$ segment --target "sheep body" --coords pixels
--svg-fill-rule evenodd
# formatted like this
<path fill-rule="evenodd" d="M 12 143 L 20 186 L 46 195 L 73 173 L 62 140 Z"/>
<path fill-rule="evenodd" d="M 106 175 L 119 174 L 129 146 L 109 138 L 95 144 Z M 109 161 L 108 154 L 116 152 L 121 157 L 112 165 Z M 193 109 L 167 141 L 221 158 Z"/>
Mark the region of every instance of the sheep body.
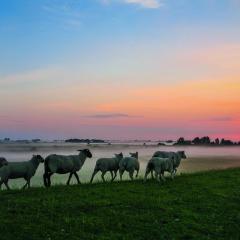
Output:
<path fill-rule="evenodd" d="M 67 156 L 63 155 L 59 155 L 53 154 L 46 157 L 44 165 L 45 169 L 45 171 L 43 177 L 44 181 L 44 185 L 47 187 L 51 186 L 51 177 L 54 173 L 63 174 L 70 173 L 67 183 L 68 184 L 69 184 L 72 177 L 72 175 L 74 175 L 79 183 L 80 183 L 79 177 L 78 177 L 77 173 L 82 167 L 87 157 L 91 158 L 92 156 L 91 152 L 87 149 L 83 149 L 85 150 L 79 150 L 79 154 L 77 155 L 69 155 Z"/>
<path fill-rule="evenodd" d="M 177 170 L 177 169 L 179 166 L 181 162 L 181 159 L 186 159 L 186 155 L 184 151 L 170 152 L 162 151 L 158 151 L 154 153 L 153 157 L 170 158 L 172 158 L 173 162 L 174 174 L 176 174 Z"/>
<path fill-rule="evenodd" d="M 0 157 L 0 168 L 6 165 L 8 165 L 8 164 L 7 160 L 3 157 Z"/>
<path fill-rule="evenodd" d="M 30 187 L 30 181 L 33 176 L 34 176 L 36 171 L 38 167 L 41 162 L 44 162 L 44 159 L 39 155 L 34 155 L 31 159 L 31 160 L 24 162 L 9 162 L 8 165 L 3 166 L 0 170 L 0 189 L 3 182 L 7 188 L 8 189 L 10 189 L 8 185 L 8 180 L 11 179 L 23 178 L 26 180 L 26 184 L 22 187 L 25 188 L 26 186 Z"/>
<path fill-rule="evenodd" d="M 131 156 L 130 157 L 126 157 L 121 160 L 119 164 L 119 170 L 120 178 L 122 181 L 122 176 L 125 170 L 126 171 L 129 173 L 129 177 L 133 180 L 133 175 L 135 170 L 137 171 L 136 176 L 137 178 L 139 171 L 140 165 L 138 159 L 138 152 L 134 153 L 130 153 Z"/>
<path fill-rule="evenodd" d="M 90 182 L 92 183 L 93 180 L 95 175 L 99 172 L 97 171 L 101 171 L 102 174 L 101 175 L 103 181 L 105 182 L 105 178 L 104 177 L 107 171 L 108 173 L 108 170 L 111 174 L 112 180 L 110 181 L 114 181 L 115 177 L 116 179 L 117 172 L 119 169 L 119 163 L 122 159 L 123 158 L 123 154 L 121 153 L 119 154 L 115 154 L 115 157 L 109 158 L 101 158 L 96 161 L 96 163 L 93 174 L 92 175 Z"/>
<path fill-rule="evenodd" d="M 155 177 L 159 182 L 161 178 L 163 180 L 165 180 L 164 176 L 164 172 L 166 171 L 170 173 L 173 180 L 174 176 L 174 171 L 173 160 L 174 159 L 170 158 L 152 157 L 149 161 L 146 168 L 145 177 L 144 176 L 145 181 L 146 181 L 148 174 L 153 171 L 155 172 Z"/>

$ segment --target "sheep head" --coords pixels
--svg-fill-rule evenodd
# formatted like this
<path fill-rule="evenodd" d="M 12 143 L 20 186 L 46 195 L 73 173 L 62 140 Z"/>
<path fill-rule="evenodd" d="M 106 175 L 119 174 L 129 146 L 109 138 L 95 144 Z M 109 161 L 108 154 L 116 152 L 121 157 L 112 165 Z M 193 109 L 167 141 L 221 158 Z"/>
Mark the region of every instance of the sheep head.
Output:
<path fill-rule="evenodd" d="M 115 154 L 115 157 L 118 159 L 122 159 L 123 157 L 123 153 L 122 152 L 118 154 Z"/>
<path fill-rule="evenodd" d="M 92 154 L 89 149 L 85 149 L 81 150 L 77 150 L 81 153 L 82 153 L 89 158 L 92 158 Z"/>
<path fill-rule="evenodd" d="M 33 158 L 38 160 L 39 163 L 43 163 L 44 162 L 44 158 L 40 155 L 33 155 Z"/>
<path fill-rule="evenodd" d="M 134 153 L 129 153 L 131 157 L 138 159 L 138 152 Z"/>
<path fill-rule="evenodd" d="M 182 159 L 186 159 L 187 158 L 185 152 L 186 151 L 178 151 L 178 153 Z"/>
<path fill-rule="evenodd" d="M 8 163 L 6 159 L 2 157 L 0 159 L 0 167 L 8 165 Z"/>

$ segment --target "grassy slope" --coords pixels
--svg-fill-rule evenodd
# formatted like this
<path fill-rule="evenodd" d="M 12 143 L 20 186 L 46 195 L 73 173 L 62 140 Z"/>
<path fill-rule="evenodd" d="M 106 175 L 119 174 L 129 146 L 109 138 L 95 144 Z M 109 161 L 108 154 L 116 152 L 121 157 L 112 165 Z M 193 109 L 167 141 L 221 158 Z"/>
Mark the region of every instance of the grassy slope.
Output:
<path fill-rule="evenodd" d="M 141 181 L 130 182 L 72 186 L 68 187 L 62 186 L 57 186 L 50 189 L 37 188 L 24 191 L 0 191 L 0 239 L 6 240 L 17 239 L 129 239 L 226 239 L 240 239 L 240 169 L 229 169 L 229 170 L 205 172 L 191 175 L 183 175 L 178 177 L 173 181 L 169 180 L 162 185 L 150 180 L 145 184 Z"/>

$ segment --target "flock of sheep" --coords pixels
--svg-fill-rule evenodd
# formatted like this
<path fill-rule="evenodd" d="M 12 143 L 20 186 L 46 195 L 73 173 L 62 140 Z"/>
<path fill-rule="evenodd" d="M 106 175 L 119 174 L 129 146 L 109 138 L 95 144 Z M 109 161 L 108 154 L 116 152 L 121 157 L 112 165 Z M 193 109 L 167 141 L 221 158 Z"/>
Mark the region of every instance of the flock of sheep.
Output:
<path fill-rule="evenodd" d="M 80 185 L 80 181 L 77 173 L 82 167 L 87 158 L 92 158 L 92 153 L 87 149 L 83 150 L 79 150 L 79 155 L 61 155 L 53 154 L 46 157 L 45 160 L 39 155 L 33 155 L 29 161 L 21 162 L 9 162 L 4 158 L 0 158 L 0 190 L 3 183 L 9 190 L 8 180 L 13 179 L 22 178 L 26 180 L 26 184 L 22 188 L 30 187 L 30 180 L 35 174 L 40 163 L 44 163 L 44 171 L 43 178 L 45 187 L 51 187 L 51 176 L 56 173 L 61 174 L 70 173 L 66 184 L 69 184 L 73 174 Z M 105 183 L 105 179 L 104 177 L 107 172 L 111 172 L 111 181 L 114 181 L 119 170 L 120 179 L 122 180 L 122 175 L 126 170 L 129 174 L 130 177 L 133 181 L 133 175 L 136 170 L 136 178 L 139 172 L 140 166 L 138 158 L 138 152 L 134 153 L 130 153 L 130 157 L 124 157 L 122 153 L 118 154 L 111 158 L 101 158 L 97 160 L 90 182 L 92 182 L 96 174 L 100 171 L 102 179 Z M 178 166 L 179 167 L 181 160 L 186 158 L 185 151 L 180 151 L 176 152 L 156 151 L 147 163 L 144 180 L 145 182 L 150 172 L 153 179 L 153 172 L 155 172 L 155 179 L 158 181 L 165 181 L 164 172 L 170 172 L 172 179 L 176 174 Z"/>

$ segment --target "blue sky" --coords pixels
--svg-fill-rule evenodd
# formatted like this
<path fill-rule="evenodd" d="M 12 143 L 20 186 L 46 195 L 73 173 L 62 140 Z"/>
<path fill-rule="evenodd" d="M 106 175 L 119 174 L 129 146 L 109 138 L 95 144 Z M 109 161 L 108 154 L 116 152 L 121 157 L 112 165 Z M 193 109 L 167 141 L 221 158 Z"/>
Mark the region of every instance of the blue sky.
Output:
<path fill-rule="evenodd" d="M 86 55 L 98 54 L 106 45 L 110 47 L 117 47 L 122 44 L 128 45 L 135 44 L 143 44 L 149 41 L 155 45 L 160 44 L 170 45 L 174 41 L 185 46 L 185 40 L 191 40 L 190 44 L 198 43 L 198 41 L 214 42 L 218 36 L 218 41 L 238 41 L 239 37 L 240 7 L 238 1 L 220 0 L 216 1 L 212 0 L 180 1 L 159 1 L 160 5 L 159 8 L 149 8 L 136 3 L 124 3 L 124 1 L 113 0 L 108 1 L 94 0 L 40 0 L 33 1 L 25 0 L 2 0 L 0 4 L 1 63 L 1 75 L 36 68 L 40 68 L 50 64 L 65 64 L 63 57 L 69 59 L 79 57 L 75 53 Z"/>
<path fill-rule="evenodd" d="M 60 129 L 66 128 L 68 121 L 65 116 L 79 116 L 79 121 L 74 126 L 80 129 L 82 125 L 86 124 L 86 119 L 80 116 L 100 115 L 115 116 L 110 123 L 104 118 L 91 123 L 89 129 L 89 135 L 86 130 L 83 135 L 95 136 L 90 127 L 99 128 L 104 127 L 106 134 L 100 133 L 99 137 L 113 137 L 112 128 L 107 131 L 107 124 L 119 126 L 128 132 L 131 127 L 144 127 L 145 131 L 138 135 L 136 130 L 129 138 L 142 137 L 155 138 L 148 124 L 159 130 L 156 134 L 161 135 L 162 127 L 167 122 L 153 117 L 159 113 L 152 111 L 151 116 L 147 117 L 148 112 L 147 107 L 141 112 L 137 110 L 137 102 L 131 109 L 126 108 L 125 99 L 131 100 L 131 94 L 150 88 L 149 96 L 154 89 L 165 91 L 170 86 L 177 91 L 177 84 L 186 82 L 213 81 L 225 82 L 227 80 L 238 79 L 239 74 L 240 38 L 240 1 L 236 0 L 79 0 L 0 0 L 0 80 L 0 109 L 2 114 L 0 130 L 0 138 L 8 134 L 14 137 L 46 136 L 62 137 L 72 135 Z M 175 135 L 194 135 L 194 126 L 187 131 L 177 124 L 166 126 L 162 137 L 173 137 L 172 128 L 176 129 Z M 37 114 L 46 114 L 46 123 L 33 124 L 32 129 L 28 130 L 29 124 Z M 237 119 L 237 117 L 227 111 L 214 113 L 210 118 Z M 51 131 L 57 113 L 62 120 L 59 128 Z M 143 116 L 146 121 L 133 118 L 125 122 L 124 117 L 131 115 Z M 207 127 L 201 131 L 205 133 L 217 134 L 223 125 L 214 132 Z M 183 124 L 193 121 L 197 113 L 193 113 Z M 63 110 L 53 114 L 56 106 L 61 106 Z M 85 90 L 77 95 L 72 88 Z M 151 97 L 145 96 L 147 103 Z M 161 109 L 161 104 L 157 103 L 157 108 Z M 161 129 L 156 123 L 161 121 Z M 17 125 L 15 120 L 22 124 Z M 203 118 L 206 113 L 202 111 Z M 64 90 L 69 95 L 65 96 Z M 180 120 L 183 116 L 178 115 Z"/>

